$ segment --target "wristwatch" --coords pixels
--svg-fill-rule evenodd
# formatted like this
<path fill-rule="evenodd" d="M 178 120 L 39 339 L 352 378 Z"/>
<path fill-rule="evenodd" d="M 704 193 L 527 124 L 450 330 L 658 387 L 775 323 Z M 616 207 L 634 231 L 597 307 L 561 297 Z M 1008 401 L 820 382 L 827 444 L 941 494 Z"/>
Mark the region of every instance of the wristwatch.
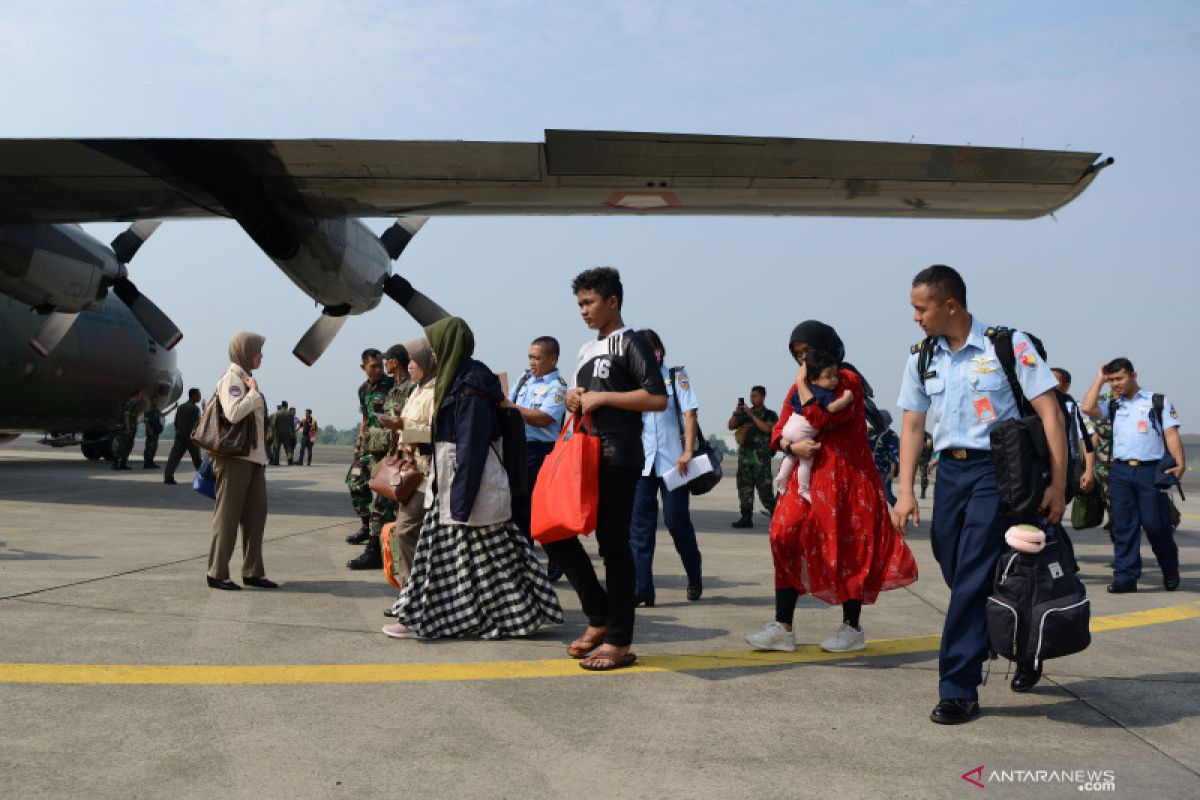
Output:
<path fill-rule="evenodd" d="M 780 449 L 783 454 L 787 455 L 791 455 L 790 446 L 791 448 L 792 443 L 784 438 L 782 436 L 779 441 Z"/>

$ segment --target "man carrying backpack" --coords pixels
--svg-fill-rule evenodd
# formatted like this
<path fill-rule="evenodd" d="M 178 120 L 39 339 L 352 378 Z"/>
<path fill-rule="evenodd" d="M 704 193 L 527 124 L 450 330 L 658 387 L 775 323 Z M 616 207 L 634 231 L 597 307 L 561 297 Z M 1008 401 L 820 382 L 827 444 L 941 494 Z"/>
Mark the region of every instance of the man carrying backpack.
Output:
<path fill-rule="evenodd" d="M 967 312 L 966 287 L 960 275 L 948 266 L 936 265 L 921 271 L 913 280 L 910 298 L 916 320 L 928 338 L 913 348 L 905 370 L 898 404 L 904 411 L 901 440 L 898 497 L 892 514 L 897 528 L 904 532 L 910 519 L 919 525 L 918 503 L 914 493 L 914 478 L 923 443 L 927 411 L 934 410 L 933 447 L 939 463 L 930 540 L 950 592 L 939 657 L 939 702 L 929 717 L 937 724 L 964 724 L 979 715 L 978 691 L 988 647 L 985 607 L 995 563 L 1006 548 L 1004 531 L 1015 522 L 1042 522 L 1057 526 L 1064 512 L 1067 444 L 1062 414 L 1054 390 L 1057 383 L 1029 335 L 987 327 Z M 999 421 L 1019 418 L 1022 405 L 1012 390 L 1016 385 L 1043 424 L 1049 453 L 1050 477 L 1034 519 L 1011 519 L 1001 514 L 996 471 L 992 460 L 990 430 Z M 1028 691 L 1040 678 L 1040 669 L 1019 664 L 1011 685 L 1014 691 Z M 1008 353 L 997 352 L 998 340 Z"/>
<path fill-rule="evenodd" d="M 1178 549 L 1173 536 L 1166 492 L 1160 489 L 1166 475 L 1181 479 L 1185 470 L 1185 458 L 1176 410 L 1163 395 L 1149 392 L 1139 386 L 1133 366 L 1128 358 L 1117 358 L 1101 366 L 1081 405 L 1082 412 L 1099 421 L 1111 421 L 1113 434 L 1113 460 L 1109 478 L 1114 545 L 1114 580 L 1107 588 L 1108 592 L 1117 594 L 1137 591 L 1137 581 L 1141 574 L 1140 529 L 1144 528 L 1163 575 L 1164 588 L 1175 591 L 1180 583 Z M 1102 405 L 1097 401 L 1101 388 L 1106 381 L 1112 391 L 1112 400 Z M 1174 465 L 1159 463 L 1168 457 L 1174 460 Z"/>

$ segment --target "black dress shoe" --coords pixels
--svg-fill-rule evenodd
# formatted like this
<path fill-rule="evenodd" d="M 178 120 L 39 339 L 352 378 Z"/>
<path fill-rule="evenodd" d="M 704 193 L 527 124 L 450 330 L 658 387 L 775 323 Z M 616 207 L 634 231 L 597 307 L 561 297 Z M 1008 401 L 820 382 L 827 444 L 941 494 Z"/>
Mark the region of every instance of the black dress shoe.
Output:
<path fill-rule="evenodd" d="M 273 589 L 278 588 L 278 584 L 265 577 L 252 577 L 243 579 L 243 585 L 264 589 Z"/>
<path fill-rule="evenodd" d="M 172 478 L 170 479 L 164 479 L 164 484 L 169 485 L 178 485 L 176 481 Z"/>
<path fill-rule="evenodd" d="M 239 590 L 242 588 L 238 584 L 228 580 L 222 581 L 214 578 L 210 576 L 206 576 L 207 583 L 210 588 L 225 590 Z"/>
<path fill-rule="evenodd" d="M 980 715 L 980 708 L 977 701 L 954 699 L 942 699 L 929 715 L 932 722 L 943 725 L 954 725 L 966 723 Z"/>
<path fill-rule="evenodd" d="M 1011 682 L 1010 687 L 1014 692 L 1026 692 L 1033 688 L 1040 680 L 1042 673 L 1041 669 L 1035 669 L 1030 666 L 1018 665 Z"/>
<path fill-rule="evenodd" d="M 1180 575 L 1176 573 L 1172 575 L 1164 575 L 1163 581 L 1164 587 L 1167 591 L 1173 591 L 1177 590 L 1180 584 Z"/>
<path fill-rule="evenodd" d="M 635 598 L 635 607 L 642 607 L 651 608 L 655 607 L 655 594 L 650 594 L 645 596 Z"/>
<path fill-rule="evenodd" d="M 697 582 L 696 584 L 688 584 L 686 591 L 686 596 L 688 601 L 695 602 L 701 598 L 703 591 L 702 583 Z"/>
<path fill-rule="evenodd" d="M 1136 582 L 1117 582 L 1115 581 L 1107 586 L 1107 592 L 1112 594 L 1135 593 L 1137 590 Z"/>

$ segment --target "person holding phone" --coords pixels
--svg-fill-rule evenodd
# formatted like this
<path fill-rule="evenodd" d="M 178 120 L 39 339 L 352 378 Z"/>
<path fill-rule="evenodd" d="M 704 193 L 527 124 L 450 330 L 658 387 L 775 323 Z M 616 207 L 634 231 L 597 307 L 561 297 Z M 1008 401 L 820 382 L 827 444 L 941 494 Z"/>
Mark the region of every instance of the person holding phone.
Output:
<path fill-rule="evenodd" d="M 760 385 L 752 387 L 750 394 L 751 405 L 747 406 L 743 397 L 738 397 L 738 402 L 728 422 L 728 429 L 736 432 L 735 436 L 738 446 L 737 484 L 740 512 L 740 517 L 731 525 L 735 528 L 753 528 L 752 516 L 754 493 L 757 491 L 765 513 L 769 516 L 774 513 L 775 497 L 772 482 L 772 455 L 769 437 L 779 415 L 765 406 L 766 388 Z"/>

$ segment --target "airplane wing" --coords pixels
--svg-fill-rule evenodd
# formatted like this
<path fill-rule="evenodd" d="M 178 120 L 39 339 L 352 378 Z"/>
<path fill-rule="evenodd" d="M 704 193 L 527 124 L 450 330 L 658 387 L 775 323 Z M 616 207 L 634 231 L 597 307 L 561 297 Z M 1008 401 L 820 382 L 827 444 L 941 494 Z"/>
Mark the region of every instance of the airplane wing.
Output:
<path fill-rule="evenodd" d="M 697 214 L 1029 219 L 1051 213 L 1079 195 L 1110 160 L 1100 161 L 1097 153 L 962 146 L 751 137 L 547 130 L 544 142 L 184 139 L 0 139 L 0 224 L 103 221 L 236 215 L 234 204 L 272 202 L 318 217 L 365 217 L 463 215 Z"/>

